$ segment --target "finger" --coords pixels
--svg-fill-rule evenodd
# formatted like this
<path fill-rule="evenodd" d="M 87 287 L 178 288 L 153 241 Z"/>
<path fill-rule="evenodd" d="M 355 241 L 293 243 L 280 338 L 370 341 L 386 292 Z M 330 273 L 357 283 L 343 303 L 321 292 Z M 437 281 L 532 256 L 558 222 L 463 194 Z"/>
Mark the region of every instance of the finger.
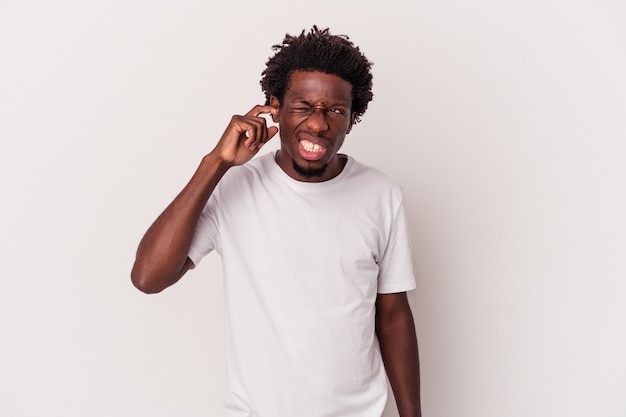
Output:
<path fill-rule="evenodd" d="M 259 132 L 265 129 L 265 119 L 256 117 L 244 116 L 234 116 L 231 123 L 232 127 L 240 139 L 247 138 L 257 138 Z"/>
<path fill-rule="evenodd" d="M 256 151 L 258 151 L 277 134 L 279 130 L 276 126 L 271 126 L 267 128 L 267 137 L 265 140 L 257 142 L 251 144 L 251 148 L 256 148 Z"/>
<path fill-rule="evenodd" d="M 272 126 L 268 127 L 265 118 L 254 118 L 257 120 L 251 121 L 251 129 L 247 132 L 249 137 L 253 137 L 255 139 L 248 143 L 253 147 L 255 146 L 260 147 L 268 141 L 278 132 L 278 128 L 276 126 Z"/>
<path fill-rule="evenodd" d="M 278 110 L 271 106 L 261 106 L 256 106 L 243 116 L 235 116 L 237 121 L 236 126 L 236 130 L 239 131 L 240 137 L 245 146 L 252 148 L 260 146 L 266 142 L 278 132 L 278 127 L 272 126 L 270 134 L 267 125 L 268 119 L 264 117 L 259 116 L 263 114 L 277 114 Z"/>
<path fill-rule="evenodd" d="M 271 126 L 267 128 L 267 132 L 268 136 L 266 142 L 273 138 L 279 130 L 278 127 L 274 126 Z"/>
<path fill-rule="evenodd" d="M 271 106 L 263 105 L 258 105 L 254 107 L 247 113 L 246 112 L 246 116 L 252 116 L 257 117 L 261 115 L 262 114 L 268 114 L 277 115 L 277 111 L 278 111 L 275 107 Z"/>
<path fill-rule="evenodd" d="M 261 145 L 267 141 L 268 133 L 267 128 L 263 119 L 261 123 L 252 123 L 246 133 L 247 138 L 244 143 L 250 148 L 257 148 Z"/>

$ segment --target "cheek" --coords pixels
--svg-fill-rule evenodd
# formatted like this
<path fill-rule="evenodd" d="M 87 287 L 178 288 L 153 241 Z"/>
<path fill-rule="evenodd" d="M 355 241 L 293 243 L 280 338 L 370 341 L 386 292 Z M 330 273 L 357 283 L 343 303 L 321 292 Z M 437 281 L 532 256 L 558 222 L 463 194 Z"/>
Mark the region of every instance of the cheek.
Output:
<path fill-rule="evenodd" d="M 281 117 L 279 123 L 280 129 L 285 132 L 292 133 L 298 129 L 298 127 L 302 125 L 306 120 L 306 118 L 288 117 Z"/>

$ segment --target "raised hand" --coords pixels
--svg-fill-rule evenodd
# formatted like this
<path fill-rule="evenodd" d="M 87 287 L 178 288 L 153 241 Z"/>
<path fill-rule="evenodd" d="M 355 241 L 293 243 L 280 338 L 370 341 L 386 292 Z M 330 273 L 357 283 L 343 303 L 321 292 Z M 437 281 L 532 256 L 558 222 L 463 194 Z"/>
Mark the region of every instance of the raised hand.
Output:
<path fill-rule="evenodd" d="M 231 166 L 244 164 L 250 160 L 261 148 L 266 143 L 278 133 L 278 128 L 274 126 L 267 127 L 265 118 L 259 116 L 263 114 L 270 114 L 276 117 L 278 110 L 274 107 L 257 105 L 244 115 L 234 115 L 215 148 L 213 153 L 226 163 Z"/>

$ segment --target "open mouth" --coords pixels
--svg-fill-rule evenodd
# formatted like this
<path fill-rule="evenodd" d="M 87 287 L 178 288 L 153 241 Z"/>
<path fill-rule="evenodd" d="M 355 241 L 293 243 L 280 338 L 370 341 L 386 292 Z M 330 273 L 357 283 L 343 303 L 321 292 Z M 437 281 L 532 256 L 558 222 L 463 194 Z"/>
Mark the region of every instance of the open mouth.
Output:
<path fill-rule="evenodd" d="M 327 148 L 319 144 L 306 139 L 302 139 L 299 143 L 299 153 L 302 158 L 313 161 L 321 159 L 325 154 L 327 152 Z"/>

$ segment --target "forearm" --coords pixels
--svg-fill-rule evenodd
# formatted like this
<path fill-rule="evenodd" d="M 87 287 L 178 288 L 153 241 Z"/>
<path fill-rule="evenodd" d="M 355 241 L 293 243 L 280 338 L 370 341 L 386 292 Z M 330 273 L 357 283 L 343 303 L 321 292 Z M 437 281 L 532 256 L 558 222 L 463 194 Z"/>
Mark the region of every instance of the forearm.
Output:
<path fill-rule="evenodd" d="M 179 194 L 161 214 L 150 227 L 140 242 L 131 274 L 132 283 L 142 291 L 149 293 L 159 292 L 178 281 L 184 272 L 188 253 L 197 222 L 208 199 L 219 181 L 228 168 L 219 158 L 210 153 L 202 161 L 192 178 Z"/>
<path fill-rule="evenodd" d="M 419 360 L 417 339 L 412 314 L 405 296 L 403 302 L 407 305 L 400 308 L 395 308 L 387 314 L 377 314 L 376 329 L 382 356 L 387 374 L 393 391 L 400 417 L 421 417 Z"/>

